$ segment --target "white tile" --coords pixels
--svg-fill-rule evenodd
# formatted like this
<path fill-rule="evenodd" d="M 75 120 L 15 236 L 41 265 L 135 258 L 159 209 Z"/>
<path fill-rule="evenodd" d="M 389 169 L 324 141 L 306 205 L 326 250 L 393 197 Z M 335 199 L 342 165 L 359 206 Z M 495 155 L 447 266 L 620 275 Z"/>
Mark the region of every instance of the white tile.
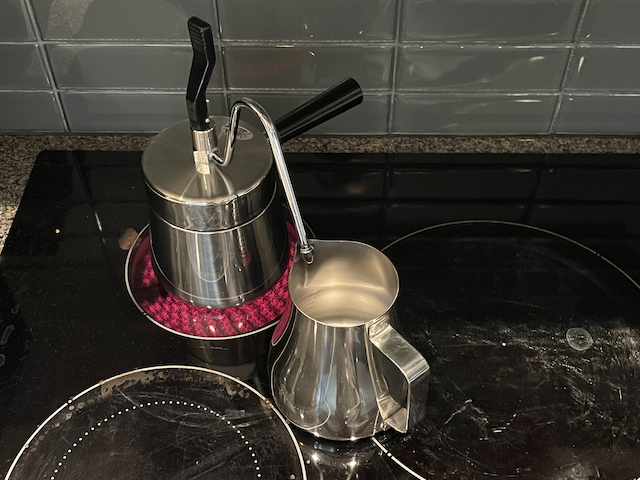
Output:
<path fill-rule="evenodd" d="M 300 40 L 315 41 L 330 40 L 375 41 L 390 41 L 394 39 L 396 16 L 396 0 L 328 0 L 305 2 L 297 0 L 218 0 L 222 38 L 234 40 Z"/>
<path fill-rule="evenodd" d="M 253 47 L 245 46 L 228 46 L 223 49 L 224 62 L 228 86 L 232 88 L 322 89 L 327 88 L 347 77 L 352 77 L 365 89 L 389 89 L 391 82 L 392 47 L 383 46 L 340 46 Z"/>
<path fill-rule="evenodd" d="M 0 3 L 0 41 L 34 41 L 35 37 L 29 20 L 26 6 L 23 0 L 2 0 Z"/>
<path fill-rule="evenodd" d="M 484 95 L 437 95 L 399 94 L 396 98 L 393 118 L 392 133 L 412 134 L 547 134 L 556 103 L 556 96 Z"/>
<path fill-rule="evenodd" d="M 406 41 L 412 41 L 483 42 L 566 42 L 572 40 L 579 18 L 583 0 L 488 0 L 484 1 L 456 0 L 405 0 L 401 38 Z"/>
<path fill-rule="evenodd" d="M 568 95 L 563 98 L 555 130 L 558 133 L 587 134 L 640 134 L 640 96 L 634 95 Z"/>
<path fill-rule="evenodd" d="M 61 88 L 90 89 L 153 89 L 186 91 L 193 54 L 191 46 L 185 45 L 160 45 L 126 46 L 104 44 L 86 45 L 57 44 L 48 46 L 47 49 L 57 85 Z M 209 87 L 214 88 L 222 88 L 222 65 L 215 65 Z"/>
<path fill-rule="evenodd" d="M 101 40 L 140 41 L 185 40 L 189 38 L 187 20 L 192 16 L 197 16 L 215 26 L 217 22 L 214 12 L 212 1 L 206 0 L 32 0 L 42 35 L 47 40 Z"/>
<path fill-rule="evenodd" d="M 390 99 L 389 94 L 366 94 L 362 103 L 312 129 L 307 133 L 314 134 L 384 134 L 388 132 L 388 115 Z M 248 93 L 244 94 L 236 93 L 229 98 L 231 103 L 241 97 L 250 97 L 264 107 L 274 121 L 303 104 L 315 95 L 311 94 L 307 95 L 291 94 L 264 94 Z M 256 126 L 259 124 L 250 112 L 242 113 L 242 119 Z"/>
<path fill-rule="evenodd" d="M 180 121 L 187 119 L 187 113 L 185 95 L 180 93 L 125 93 L 103 92 L 63 92 L 61 95 L 71 132 L 157 132 Z M 208 94 L 209 112 L 213 116 L 227 112 L 222 94 Z"/>
<path fill-rule="evenodd" d="M 559 91 L 569 55 L 569 47 L 545 48 L 537 48 L 457 46 L 453 45 L 444 47 L 426 46 L 405 46 L 400 49 L 396 83 L 396 88 L 400 90 L 460 91 L 468 92 L 485 91 L 528 92 L 533 91 Z"/>
<path fill-rule="evenodd" d="M 640 31 L 638 27 L 640 16 L 640 2 L 633 0 L 589 0 L 588 6 L 583 24 L 581 28 L 579 40 L 584 42 L 605 43 L 618 43 L 628 45 L 640 45 Z"/>
<path fill-rule="evenodd" d="M 623 48 L 613 47 L 577 47 L 574 53 L 567 77 L 566 90 L 577 91 L 590 91 L 628 93 L 640 93 L 640 47 Z"/>
<path fill-rule="evenodd" d="M 0 92 L 0 127 L 0 131 L 13 132 L 64 132 L 64 127 L 61 115 L 54 96 L 52 92 Z"/>
<path fill-rule="evenodd" d="M 0 45 L 0 89 L 50 89 L 51 87 L 45 72 L 40 53 L 37 46 L 32 44 L 23 44 L 21 45 Z"/>

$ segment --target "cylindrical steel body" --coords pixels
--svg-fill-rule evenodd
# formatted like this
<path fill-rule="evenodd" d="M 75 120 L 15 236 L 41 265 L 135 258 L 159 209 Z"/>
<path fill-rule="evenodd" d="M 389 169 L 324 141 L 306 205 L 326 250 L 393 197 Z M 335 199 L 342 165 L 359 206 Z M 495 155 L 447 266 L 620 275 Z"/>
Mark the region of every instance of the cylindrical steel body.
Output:
<path fill-rule="evenodd" d="M 195 168 L 189 124 L 185 121 L 166 129 L 154 138 L 143 154 L 142 164 L 150 206 L 150 228 L 154 267 L 163 285 L 170 291 L 181 298 L 196 305 L 214 308 L 228 308 L 253 300 L 271 288 L 281 277 L 288 262 L 288 241 L 282 206 L 276 193 L 277 177 L 268 143 L 262 133 L 244 123 L 239 136 L 240 143 L 229 166 L 221 167 L 212 162 L 209 174 L 199 173 Z M 226 117 L 211 117 L 216 124 L 220 143 L 224 142 Z"/>
<path fill-rule="evenodd" d="M 313 321 L 294 308 L 282 340 L 281 348 L 273 348 L 270 360 L 273 364 L 271 378 L 274 401 L 282 414 L 298 427 L 320 437 L 335 440 L 353 440 L 372 436 L 388 428 L 380 414 L 370 371 L 372 367 L 367 348 L 368 338 L 367 326 L 345 327 L 332 327 Z M 287 321 L 282 317 L 281 322 Z"/>

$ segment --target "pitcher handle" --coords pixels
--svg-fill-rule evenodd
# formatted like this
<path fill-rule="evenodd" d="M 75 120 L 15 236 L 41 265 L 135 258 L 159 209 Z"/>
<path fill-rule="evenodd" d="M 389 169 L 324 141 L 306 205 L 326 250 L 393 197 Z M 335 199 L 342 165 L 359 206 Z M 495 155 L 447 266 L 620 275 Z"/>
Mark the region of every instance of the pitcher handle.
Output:
<path fill-rule="evenodd" d="M 368 348 L 371 377 L 373 383 L 379 410 L 383 421 L 399 432 L 404 433 L 423 418 L 430 377 L 430 367 L 425 358 L 387 322 L 374 322 L 369 328 L 369 344 L 374 348 Z"/>

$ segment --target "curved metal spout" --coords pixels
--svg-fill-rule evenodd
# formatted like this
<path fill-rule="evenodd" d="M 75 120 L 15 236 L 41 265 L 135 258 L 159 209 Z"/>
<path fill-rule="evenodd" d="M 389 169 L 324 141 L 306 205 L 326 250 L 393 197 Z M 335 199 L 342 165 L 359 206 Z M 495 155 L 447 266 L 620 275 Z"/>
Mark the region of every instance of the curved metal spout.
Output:
<path fill-rule="evenodd" d="M 241 98 L 233 104 L 230 115 L 229 128 L 222 157 L 215 152 L 212 153 L 212 157 L 219 165 L 224 166 L 228 165 L 233 155 L 238 129 L 240 112 L 242 108 L 248 108 L 254 112 L 263 125 L 272 150 L 278 173 L 282 182 L 287 200 L 291 210 L 292 218 L 299 238 L 299 250 L 305 261 L 309 264 L 313 262 L 313 246 L 309 244 L 298 205 L 280 144 L 279 135 L 273 121 L 263 107 L 256 102 L 249 98 Z"/>

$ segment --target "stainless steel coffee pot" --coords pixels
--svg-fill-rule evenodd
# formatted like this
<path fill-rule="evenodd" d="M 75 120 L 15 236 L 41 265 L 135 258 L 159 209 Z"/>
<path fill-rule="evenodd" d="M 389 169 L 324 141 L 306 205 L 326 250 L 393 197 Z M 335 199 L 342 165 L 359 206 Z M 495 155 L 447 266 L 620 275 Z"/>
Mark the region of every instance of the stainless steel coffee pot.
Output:
<path fill-rule="evenodd" d="M 206 90 L 215 62 L 214 44 L 210 25 L 194 16 L 188 23 L 194 53 L 187 91 L 187 106 L 189 119 L 168 128 L 158 134 L 143 152 L 142 167 L 149 200 L 152 259 L 157 276 L 167 290 L 194 305 L 215 308 L 233 307 L 257 298 L 271 288 L 281 277 L 289 261 L 289 243 L 283 208 L 277 192 L 277 177 L 270 144 L 263 132 L 245 122 L 239 122 L 240 107 L 256 103 L 246 98 L 235 103 L 229 117 L 208 116 Z M 279 142 L 283 142 L 362 102 L 362 91 L 354 79 L 347 79 L 276 121 Z"/>

